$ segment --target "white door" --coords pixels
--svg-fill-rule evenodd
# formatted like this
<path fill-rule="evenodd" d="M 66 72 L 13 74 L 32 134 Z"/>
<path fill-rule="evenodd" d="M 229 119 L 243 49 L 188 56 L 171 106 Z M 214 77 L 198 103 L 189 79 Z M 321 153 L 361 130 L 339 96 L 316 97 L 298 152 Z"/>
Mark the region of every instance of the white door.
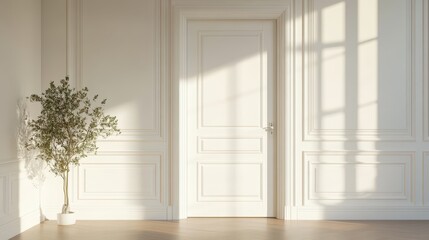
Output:
<path fill-rule="evenodd" d="M 265 128 L 274 122 L 275 108 L 274 80 L 275 76 L 275 22 L 262 20 L 248 21 L 231 20 L 227 21 L 193 21 L 189 23 L 187 35 L 187 81 L 188 85 L 187 104 L 188 150 L 187 154 L 188 164 L 188 217 L 275 217 L 275 202 L 274 139 L 275 133 Z"/>

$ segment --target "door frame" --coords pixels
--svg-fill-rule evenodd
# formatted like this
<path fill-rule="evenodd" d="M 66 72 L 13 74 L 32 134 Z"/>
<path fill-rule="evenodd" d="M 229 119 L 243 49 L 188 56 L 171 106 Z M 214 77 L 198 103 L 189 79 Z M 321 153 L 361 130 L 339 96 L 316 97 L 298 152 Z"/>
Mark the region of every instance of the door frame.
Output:
<path fill-rule="evenodd" d="M 276 170 L 276 217 L 280 219 L 291 219 L 291 210 L 294 202 L 293 189 L 293 146 L 292 137 L 294 133 L 293 124 L 293 98 L 294 94 L 292 58 L 293 58 L 292 24 L 289 5 L 285 2 L 274 4 L 270 1 L 224 1 L 220 0 L 213 5 L 197 5 L 196 1 L 189 5 L 183 5 L 172 3 L 171 27 L 172 47 L 171 69 L 172 73 L 171 84 L 171 140 L 170 144 L 171 174 L 170 182 L 171 190 L 170 208 L 168 219 L 187 219 L 187 213 L 187 116 L 186 112 L 188 108 L 186 99 L 187 95 L 186 68 L 187 48 L 187 26 L 189 21 L 194 20 L 272 20 L 276 21 L 277 44 L 276 49 L 277 55 L 276 68 L 276 107 L 276 146 L 274 156 Z M 208 1 L 198 1 L 203 3 Z"/>

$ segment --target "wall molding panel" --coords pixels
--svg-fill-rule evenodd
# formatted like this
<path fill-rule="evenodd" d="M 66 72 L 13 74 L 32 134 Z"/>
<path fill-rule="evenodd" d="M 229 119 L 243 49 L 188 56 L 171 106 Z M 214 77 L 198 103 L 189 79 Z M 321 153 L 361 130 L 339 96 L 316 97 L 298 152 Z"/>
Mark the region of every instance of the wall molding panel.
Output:
<path fill-rule="evenodd" d="M 6 179 L 7 180 L 6 176 L 1 176 L 0 174 L 0 191 L 2 194 L 2 198 L 0 198 L 0 219 L 6 215 L 7 214 L 6 209 L 7 211 L 7 206 L 6 208 L 8 195 L 7 193 L 6 195 L 7 189 L 6 185 L 7 183 Z"/>
<path fill-rule="evenodd" d="M 121 134 L 117 136 L 112 136 L 105 140 L 99 141 L 137 141 L 160 142 L 165 142 L 166 124 L 165 118 L 167 109 L 166 101 L 167 87 L 167 75 L 165 67 L 160 64 L 165 64 L 165 60 L 167 53 L 168 43 L 165 38 L 166 28 L 162 18 L 166 17 L 162 12 L 165 7 L 164 1 L 156 1 L 152 0 L 153 6 L 153 16 L 151 28 L 155 29 L 152 35 L 153 52 L 154 51 L 151 61 L 153 64 L 153 71 L 154 77 L 152 81 L 153 88 L 148 92 L 154 93 L 151 107 L 152 111 L 147 114 L 152 116 L 153 126 L 148 128 L 121 128 Z M 71 14 L 69 26 L 71 30 L 69 30 L 69 55 L 68 66 L 71 79 L 76 79 L 76 86 L 79 88 L 87 85 L 88 81 L 85 72 L 85 56 L 86 52 L 84 51 L 85 43 L 85 10 L 85 1 L 81 0 L 74 0 L 69 3 L 68 10 Z M 128 84 L 121 79 L 117 79 L 121 84 L 133 88 L 133 84 Z M 142 75 L 140 81 L 148 81 Z"/>
<path fill-rule="evenodd" d="M 10 186 L 9 191 L 10 189 L 9 194 L 8 208 L 11 214 L 12 213 L 18 212 L 21 210 L 20 207 L 20 200 L 19 202 L 20 196 L 21 186 L 20 182 L 21 182 L 26 179 L 24 178 L 19 176 L 19 172 L 9 175 L 9 184 Z"/>
<path fill-rule="evenodd" d="M 73 191 L 72 204 L 73 208 L 76 212 L 83 211 L 77 215 L 82 219 L 102 219 L 106 220 L 121 219 L 167 219 L 168 203 L 168 194 L 167 169 L 165 166 L 167 163 L 163 152 L 110 152 L 90 156 L 81 162 L 80 166 L 73 171 Z M 55 216 L 54 206 L 47 206 L 48 217 L 50 215 Z M 113 210 L 112 214 L 107 215 L 102 212 L 111 207 Z M 106 184 L 111 178 L 117 181 Z"/>
<path fill-rule="evenodd" d="M 82 163 L 78 169 L 77 201 L 84 200 L 140 200 L 144 201 L 149 200 L 156 202 L 161 203 L 161 174 L 162 154 L 156 155 L 141 154 L 130 156 L 107 155 L 94 157 Z M 117 182 L 103 186 L 106 177 L 111 177 L 119 180 Z"/>
<path fill-rule="evenodd" d="M 382 199 L 384 205 L 387 202 L 412 203 L 413 199 L 412 195 L 413 191 L 415 158 L 413 152 L 333 152 L 326 151 L 322 152 L 303 152 L 304 178 L 304 205 L 321 204 L 331 202 L 339 206 L 354 202 L 355 205 L 379 205 Z"/>
<path fill-rule="evenodd" d="M 13 189 L 13 181 L 19 177 L 20 171 L 21 166 L 19 161 L 15 160 L 8 161 L 10 162 L 0 164 L 0 189 L 2 194 L 0 201 L 0 226 L 7 223 L 9 221 L 18 216 L 13 216 L 17 214 L 17 209 L 13 210 L 12 208 L 14 204 L 12 201 L 19 203 L 19 200 L 13 198 L 13 192 L 20 189 L 18 185 L 18 189 Z"/>
<path fill-rule="evenodd" d="M 40 223 L 39 197 L 38 190 L 28 178 L 24 162 L 16 160 L 10 159 L 10 161 L 4 163 L 0 163 L 0 194 L 0 239 L 4 239 L 12 237 Z"/>
<path fill-rule="evenodd" d="M 303 141 L 415 141 L 415 114 L 416 104 L 414 99 L 415 93 L 416 64 L 415 66 L 416 50 L 416 42 L 415 37 L 418 26 L 416 26 L 415 18 L 416 0 L 406 1 L 406 8 L 402 9 L 406 12 L 406 64 L 406 76 L 403 90 L 406 101 L 405 105 L 407 109 L 401 115 L 406 116 L 404 128 L 371 128 L 351 127 L 345 126 L 337 129 L 323 128 L 317 126 L 316 122 L 321 121 L 321 116 L 318 117 L 318 108 L 323 100 L 320 91 L 324 86 L 320 82 L 321 66 L 316 66 L 323 60 L 315 54 L 322 50 L 318 50 L 317 46 L 325 46 L 321 42 L 320 35 L 325 38 L 321 32 L 326 30 L 321 28 L 320 22 L 325 10 L 318 12 L 315 8 L 315 0 L 303 0 L 306 14 L 305 23 L 303 30 L 305 36 L 303 46 L 306 46 L 304 56 L 307 67 L 304 79 L 303 96 Z M 334 114 L 336 110 L 331 110 L 328 114 Z M 345 82 L 350 81 L 344 78 L 341 80 Z M 348 114 L 344 108 L 343 113 Z M 355 1 L 347 2 L 353 4 Z M 344 121 L 348 120 L 346 116 Z"/>
<path fill-rule="evenodd" d="M 429 205 L 429 160 L 429 151 L 424 151 L 422 155 L 422 162 L 421 167 L 422 177 L 420 182 L 417 183 L 421 184 L 421 188 L 423 193 L 422 196 L 422 201 L 423 205 Z"/>

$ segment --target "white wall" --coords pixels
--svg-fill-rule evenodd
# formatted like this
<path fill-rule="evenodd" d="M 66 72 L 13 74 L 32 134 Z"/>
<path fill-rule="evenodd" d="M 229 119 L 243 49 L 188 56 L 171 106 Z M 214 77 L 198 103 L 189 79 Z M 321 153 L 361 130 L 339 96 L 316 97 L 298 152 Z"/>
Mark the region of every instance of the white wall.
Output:
<path fill-rule="evenodd" d="M 17 135 L 18 123 L 17 108 L 19 100 L 31 94 L 40 92 L 41 76 L 41 1 L 33 0 L 0 0 L 0 7 L 0 109 L 1 113 L 0 118 L 0 239 L 7 239 L 38 223 L 40 218 L 39 207 L 39 197 L 38 190 L 34 187 L 32 182 L 28 179 L 24 161 L 19 161 L 17 153 Z"/>
<path fill-rule="evenodd" d="M 293 60 L 291 71 L 292 76 L 294 121 L 290 134 L 294 146 L 292 159 L 285 159 L 293 169 L 288 186 L 287 216 L 297 219 L 428 218 L 429 185 L 424 183 L 428 178 L 428 104 L 424 104 L 428 98 L 427 77 L 424 73 L 423 54 L 423 21 L 428 10 L 423 0 L 278 0 L 265 3 L 285 2 L 289 4 L 288 12 L 292 20 L 290 26 Z M 118 116 L 124 134 L 100 142 L 100 154 L 84 159 L 79 169 L 74 170 L 72 205 L 82 219 L 142 219 L 149 218 L 164 219 L 168 217 L 171 193 L 169 158 L 169 123 L 178 120 L 169 118 L 169 44 L 169 1 L 101 0 L 72 0 L 69 7 L 71 17 L 69 70 L 78 86 L 88 86 L 91 91 L 109 99 L 108 112 Z M 44 68 L 50 60 L 65 67 L 64 56 L 57 52 L 64 50 L 64 32 L 62 37 L 55 35 L 44 35 L 44 50 L 53 53 L 44 55 Z M 211 1 L 173 0 L 174 6 L 184 5 L 201 7 L 223 5 L 246 7 L 261 1 Z M 48 8 L 43 17 L 52 18 L 52 11 L 64 12 L 64 3 L 46 0 Z M 48 32 L 62 31 L 65 20 L 60 15 L 55 25 L 48 21 L 44 25 Z M 45 206 L 52 214 L 58 211 L 62 199 L 49 197 Z M 56 72 L 44 71 L 43 84 L 61 78 L 63 69 Z M 51 192 L 57 192 L 61 189 L 52 182 Z M 56 50 L 50 49 L 50 40 Z"/>
<path fill-rule="evenodd" d="M 58 81 L 64 78 L 66 74 L 66 4 L 66 0 L 41 0 L 42 4 L 42 88 L 46 89 L 51 81 Z"/>

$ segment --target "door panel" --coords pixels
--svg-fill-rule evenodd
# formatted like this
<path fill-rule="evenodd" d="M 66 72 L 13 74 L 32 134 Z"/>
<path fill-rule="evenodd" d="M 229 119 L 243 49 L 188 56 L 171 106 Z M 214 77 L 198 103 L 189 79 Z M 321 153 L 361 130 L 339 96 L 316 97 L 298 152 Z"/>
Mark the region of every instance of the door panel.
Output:
<path fill-rule="evenodd" d="M 219 216 L 234 217 L 267 217 L 274 216 L 274 196 L 275 182 L 273 146 L 274 135 L 264 129 L 274 118 L 274 74 L 275 58 L 274 54 L 275 38 L 275 24 L 271 21 L 191 21 L 188 27 L 187 57 L 188 115 L 188 216 L 201 217 Z"/>

